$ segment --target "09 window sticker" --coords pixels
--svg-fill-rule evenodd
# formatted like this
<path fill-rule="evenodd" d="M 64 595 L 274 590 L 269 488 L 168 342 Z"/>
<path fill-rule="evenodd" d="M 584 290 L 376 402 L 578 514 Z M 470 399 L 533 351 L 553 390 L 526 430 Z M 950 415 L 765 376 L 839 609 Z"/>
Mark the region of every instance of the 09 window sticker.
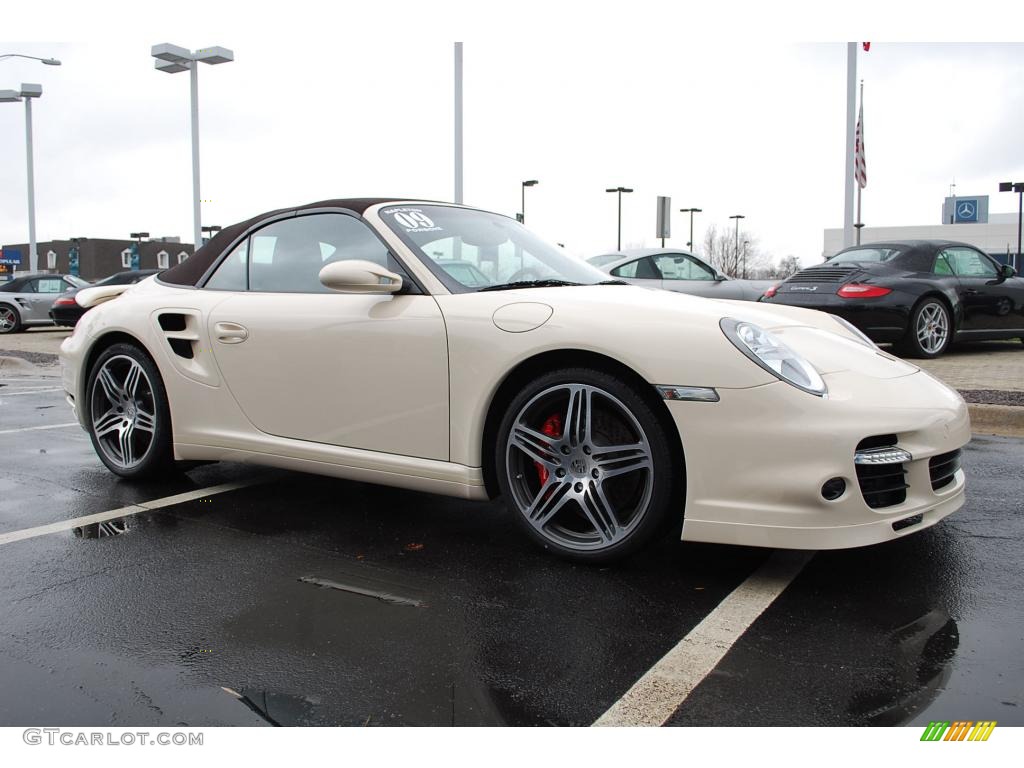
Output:
<path fill-rule="evenodd" d="M 441 227 L 436 225 L 432 219 L 425 214 L 420 209 L 412 208 L 400 208 L 398 209 L 390 209 L 385 212 L 393 217 L 394 221 L 404 229 L 406 233 L 414 233 L 442 231 Z"/>

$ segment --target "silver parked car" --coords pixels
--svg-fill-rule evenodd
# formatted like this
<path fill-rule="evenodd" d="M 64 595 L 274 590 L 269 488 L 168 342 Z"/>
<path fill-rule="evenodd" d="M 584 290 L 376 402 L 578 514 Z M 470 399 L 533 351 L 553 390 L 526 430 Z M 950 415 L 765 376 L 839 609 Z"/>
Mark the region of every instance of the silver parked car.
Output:
<path fill-rule="evenodd" d="M 626 250 L 589 257 L 588 262 L 615 277 L 636 285 L 658 288 L 711 298 L 757 301 L 770 286 L 774 285 L 776 281 L 735 279 L 724 275 L 696 256 L 688 252 L 670 249 L 650 248 Z"/>
<path fill-rule="evenodd" d="M 23 328 L 42 325 L 52 325 L 53 321 L 49 314 L 50 308 L 57 296 L 66 291 L 88 286 L 89 282 L 71 275 L 49 274 L 33 274 L 15 278 L 8 282 L 0 284 L 0 334 L 17 332 Z"/>

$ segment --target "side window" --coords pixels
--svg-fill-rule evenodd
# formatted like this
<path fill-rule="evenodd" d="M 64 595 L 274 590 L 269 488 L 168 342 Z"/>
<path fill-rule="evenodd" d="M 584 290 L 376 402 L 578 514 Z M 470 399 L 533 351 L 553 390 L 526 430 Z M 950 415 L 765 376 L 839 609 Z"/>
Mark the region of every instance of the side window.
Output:
<path fill-rule="evenodd" d="M 933 269 L 933 274 L 946 275 L 953 275 L 954 273 L 946 252 L 942 250 L 936 257 Z"/>
<path fill-rule="evenodd" d="M 990 260 L 978 252 L 967 248 L 948 248 L 943 253 L 949 260 L 955 274 L 959 277 L 997 278 L 997 270 Z"/>
<path fill-rule="evenodd" d="M 343 214 L 327 213 L 301 216 L 273 223 L 254 233 L 251 238 L 251 257 L 249 261 L 249 289 L 253 291 L 327 293 L 332 292 L 319 282 L 319 273 L 325 264 L 340 260 L 365 260 L 384 266 L 408 279 L 405 272 L 389 253 L 387 248 L 364 223 L 353 217 Z"/>
<path fill-rule="evenodd" d="M 205 285 L 205 287 L 214 290 L 241 291 L 247 290 L 246 277 L 248 262 L 248 238 L 240 243 L 223 261 Z"/>
<path fill-rule="evenodd" d="M 36 285 L 35 291 L 38 293 L 47 293 L 51 294 L 63 292 L 67 287 L 62 279 L 58 277 L 52 278 L 41 278 L 35 281 Z"/>
<path fill-rule="evenodd" d="M 636 260 L 620 266 L 611 271 L 611 275 L 618 277 L 635 278 L 640 260 Z"/>
<path fill-rule="evenodd" d="M 671 280 L 714 280 L 715 274 L 704 265 L 685 255 L 666 255 L 655 257 L 656 263 L 664 279 Z"/>

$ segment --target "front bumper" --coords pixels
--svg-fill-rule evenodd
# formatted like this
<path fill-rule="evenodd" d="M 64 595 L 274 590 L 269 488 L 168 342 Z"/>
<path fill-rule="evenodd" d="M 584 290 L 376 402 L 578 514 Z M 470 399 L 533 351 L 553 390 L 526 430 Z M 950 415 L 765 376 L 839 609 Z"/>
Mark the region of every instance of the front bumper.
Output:
<path fill-rule="evenodd" d="M 798 549 L 832 549 L 854 547 L 895 539 L 929 527 L 964 504 L 964 471 L 958 470 L 952 483 L 932 491 L 928 458 L 959 449 L 971 440 L 967 407 L 957 393 L 923 372 L 888 380 L 873 379 L 851 372 L 825 375 L 830 397 L 821 399 L 781 382 L 747 389 L 719 390 L 720 403 L 667 402 L 682 439 L 686 463 L 687 499 L 682 536 L 683 540 Z M 913 457 L 905 466 L 907 488 L 904 502 L 875 509 L 868 506 L 861 492 L 853 459 L 858 444 L 867 437 L 895 434 L 899 445 Z M 833 502 L 821 497 L 822 484 L 837 476 L 846 482 L 846 491 Z M 919 516 L 921 520 L 894 530 L 893 524 Z"/>

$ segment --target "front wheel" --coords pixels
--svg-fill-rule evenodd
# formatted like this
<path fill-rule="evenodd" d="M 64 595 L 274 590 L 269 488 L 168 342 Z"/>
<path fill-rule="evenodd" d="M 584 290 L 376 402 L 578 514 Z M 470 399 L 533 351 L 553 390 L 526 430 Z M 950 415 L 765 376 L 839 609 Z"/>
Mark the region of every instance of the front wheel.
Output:
<path fill-rule="evenodd" d="M 102 353 L 89 373 L 85 404 L 90 436 L 95 450 L 103 463 L 114 473 L 125 478 L 141 479 L 159 476 L 174 469 L 170 416 L 166 393 L 156 365 L 142 350 L 132 344 L 115 344 Z"/>
<path fill-rule="evenodd" d="M 953 330 L 950 313 L 944 302 L 934 298 L 928 298 L 917 305 L 911 314 L 907 335 L 902 345 L 904 354 L 910 357 L 927 359 L 937 357 L 944 353 L 952 340 Z"/>
<path fill-rule="evenodd" d="M 519 524 L 531 538 L 545 548 L 571 560 L 603 564 L 635 552 L 665 528 L 673 512 L 681 517 L 682 509 L 673 509 L 684 467 L 674 465 L 669 441 L 663 424 L 636 390 L 612 375 L 596 370 L 576 368 L 552 372 L 534 381 L 511 402 L 500 427 L 496 449 L 497 475 L 503 496 Z"/>
<path fill-rule="evenodd" d="M 0 304 L 0 334 L 15 333 L 21 330 L 22 326 L 20 315 L 16 309 L 7 304 Z"/>

